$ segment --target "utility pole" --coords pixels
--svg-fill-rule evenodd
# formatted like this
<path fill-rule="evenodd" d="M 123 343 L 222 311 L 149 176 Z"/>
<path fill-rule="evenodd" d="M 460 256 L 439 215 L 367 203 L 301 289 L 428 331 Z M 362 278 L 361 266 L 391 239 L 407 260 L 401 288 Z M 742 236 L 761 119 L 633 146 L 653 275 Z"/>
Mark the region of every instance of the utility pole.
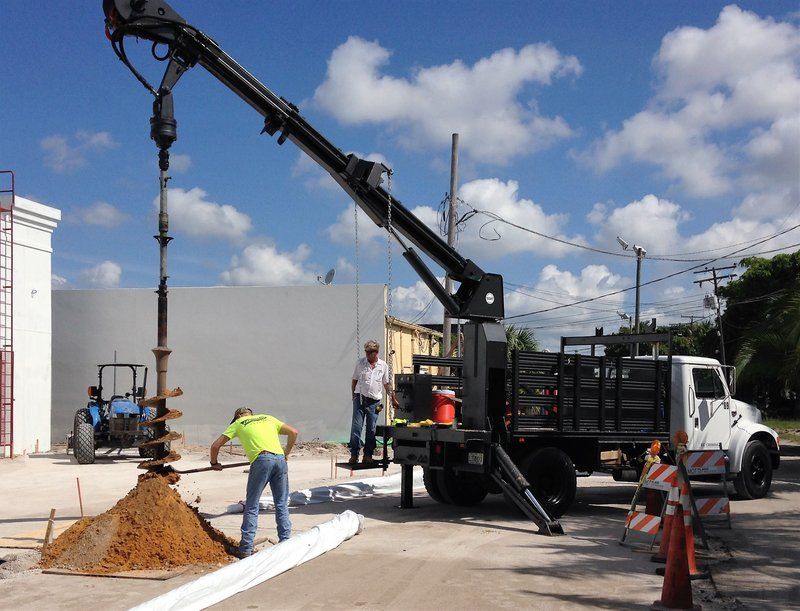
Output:
<path fill-rule="evenodd" d="M 681 315 L 682 320 L 686 318 L 690 319 L 690 323 L 688 324 L 693 325 L 695 320 L 696 319 L 702 319 L 705 317 L 693 315 Z"/>
<path fill-rule="evenodd" d="M 714 267 L 710 269 L 706 268 L 703 270 L 693 272 L 696 274 L 704 273 L 706 274 L 710 273 L 713 275 L 709 278 L 703 278 L 693 282 L 702 287 L 703 282 L 713 282 L 719 339 L 720 339 L 720 360 L 722 365 L 726 365 L 726 358 L 723 331 L 721 321 L 721 311 L 720 302 L 718 296 L 718 285 L 719 281 L 728 278 L 732 279 L 736 277 L 736 274 L 729 274 L 721 276 L 716 275 L 718 271 L 731 270 L 736 268 L 736 264 L 730 266 L 718 268 Z"/>
<path fill-rule="evenodd" d="M 646 251 L 643 247 L 633 244 L 632 248 L 636 255 L 637 264 L 636 271 L 635 313 L 634 329 L 637 335 L 640 331 L 640 296 L 641 274 L 641 264 L 642 260 L 646 255 Z M 639 343 L 634 343 L 631 348 L 631 357 L 639 356 Z M 624 250 L 628 250 L 629 246 L 625 240 L 619 236 L 615 237 Z"/>
<path fill-rule="evenodd" d="M 452 133 L 451 169 L 448 214 L 447 240 L 448 246 L 453 247 L 455 243 L 456 233 L 457 203 L 458 167 L 458 151 L 459 133 Z M 450 355 L 451 347 L 451 327 L 452 323 L 451 314 L 445 310 L 443 322 L 443 352 L 446 357 Z M 449 275 L 445 275 L 445 290 L 449 296 L 453 291 L 453 282 Z M 449 375 L 449 368 L 445 371 L 445 375 Z"/>

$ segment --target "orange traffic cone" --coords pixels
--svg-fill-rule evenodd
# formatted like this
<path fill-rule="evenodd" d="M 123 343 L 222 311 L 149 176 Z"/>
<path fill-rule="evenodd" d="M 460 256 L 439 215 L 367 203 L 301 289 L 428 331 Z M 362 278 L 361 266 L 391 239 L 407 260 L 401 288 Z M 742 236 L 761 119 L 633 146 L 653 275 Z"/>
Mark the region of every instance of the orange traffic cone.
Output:
<path fill-rule="evenodd" d="M 673 524 L 675 520 L 675 514 L 676 508 L 679 504 L 679 488 L 674 484 L 670 489 L 667 500 L 667 506 L 665 512 L 662 529 L 662 534 L 658 551 L 650 557 L 652 562 L 665 563 L 667 558 Z"/>
<path fill-rule="evenodd" d="M 683 508 L 679 505 L 676 510 L 674 526 L 671 530 L 669 548 L 662 590 L 661 599 L 653 603 L 650 609 L 659 611 L 666 610 L 698 610 L 702 607 L 693 604 L 692 592 L 689 574 L 689 566 L 686 547 L 686 533 L 684 528 L 680 528 L 680 523 L 683 516 Z"/>

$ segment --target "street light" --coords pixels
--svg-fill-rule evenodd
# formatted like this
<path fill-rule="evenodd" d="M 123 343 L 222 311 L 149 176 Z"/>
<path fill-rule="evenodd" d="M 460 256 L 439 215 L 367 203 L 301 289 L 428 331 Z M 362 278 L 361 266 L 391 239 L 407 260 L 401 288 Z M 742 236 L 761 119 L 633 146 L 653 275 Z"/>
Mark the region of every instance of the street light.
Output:
<path fill-rule="evenodd" d="M 636 254 L 637 263 L 636 274 L 635 318 L 634 325 L 637 334 L 639 333 L 640 313 L 640 289 L 641 267 L 641 262 L 646 254 L 646 250 L 642 247 L 635 244 L 631 247 Z M 624 250 L 628 250 L 629 246 L 628 242 L 618 235 L 616 238 L 618 242 Z M 632 348 L 632 352 L 631 356 L 638 356 L 638 343 L 635 343 Z"/>
<path fill-rule="evenodd" d="M 632 331 L 632 326 L 631 328 L 632 320 L 630 316 L 630 315 L 624 312 L 616 311 L 617 315 L 624 321 L 628 321 L 629 327 L 629 331 Z"/>

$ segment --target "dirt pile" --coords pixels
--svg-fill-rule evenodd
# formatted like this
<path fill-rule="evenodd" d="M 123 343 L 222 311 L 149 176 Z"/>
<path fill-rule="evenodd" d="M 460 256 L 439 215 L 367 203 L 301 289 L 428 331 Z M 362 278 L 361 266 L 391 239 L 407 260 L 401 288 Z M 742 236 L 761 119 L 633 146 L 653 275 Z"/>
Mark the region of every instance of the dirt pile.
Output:
<path fill-rule="evenodd" d="M 147 474 L 141 477 L 137 485 L 109 511 L 93 518 L 83 518 L 58 537 L 43 554 L 41 564 L 43 568 L 55 567 L 102 573 L 147 569 L 156 570 L 196 564 L 220 564 L 230 562 L 237 543 L 214 528 L 180 498 L 179 494 L 168 485 L 174 477 L 164 477 L 154 474 Z"/>

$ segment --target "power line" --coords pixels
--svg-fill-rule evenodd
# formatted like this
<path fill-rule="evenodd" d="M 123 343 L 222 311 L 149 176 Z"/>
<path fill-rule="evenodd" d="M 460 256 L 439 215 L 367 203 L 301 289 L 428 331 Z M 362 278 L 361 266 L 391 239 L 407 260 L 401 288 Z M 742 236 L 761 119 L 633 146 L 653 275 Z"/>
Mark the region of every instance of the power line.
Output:
<path fill-rule="evenodd" d="M 570 307 L 587 303 L 603 298 L 623 293 L 635 289 L 635 287 L 627 287 L 627 288 L 616 290 L 593 298 L 589 298 L 573 303 L 511 316 L 505 317 L 504 320 L 510 320 L 560 309 L 566 307 Z M 750 247 L 750 246 L 731 252 L 726 256 L 722 256 L 711 259 L 702 264 L 695 265 L 661 277 L 643 283 L 639 286 L 647 286 L 665 280 L 710 264 L 716 261 L 727 258 Z M 767 238 L 758 243 L 762 243 L 789 232 L 800 226 L 799 224 L 785 230 Z"/>
<path fill-rule="evenodd" d="M 589 246 L 554 236 L 537 231 L 510 221 L 493 212 L 479 209 L 462 200 L 458 200 L 472 210 L 472 214 L 481 214 L 491 219 L 479 228 L 479 236 L 483 239 L 489 239 L 481 236 L 481 230 L 492 223 L 499 222 L 529 233 L 569 246 L 605 255 L 626 258 L 632 258 L 636 256 L 614 251 L 609 251 Z M 712 252 L 739 245 L 749 243 L 743 250 L 759 244 L 764 240 L 773 238 L 800 227 L 800 223 L 789 229 L 767 236 L 712 249 L 684 254 L 699 254 L 703 252 Z M 647 259 L 678 262 L 686 262 L 705 261 L 705 258 L 679 258 L 667 255 L 649 255 Z M 747 254 L 751 255 L 766 254 L 800 245 L 800 243 L 769 251 Z M 716 257 L 714 261 L 731 257 Z"/>

